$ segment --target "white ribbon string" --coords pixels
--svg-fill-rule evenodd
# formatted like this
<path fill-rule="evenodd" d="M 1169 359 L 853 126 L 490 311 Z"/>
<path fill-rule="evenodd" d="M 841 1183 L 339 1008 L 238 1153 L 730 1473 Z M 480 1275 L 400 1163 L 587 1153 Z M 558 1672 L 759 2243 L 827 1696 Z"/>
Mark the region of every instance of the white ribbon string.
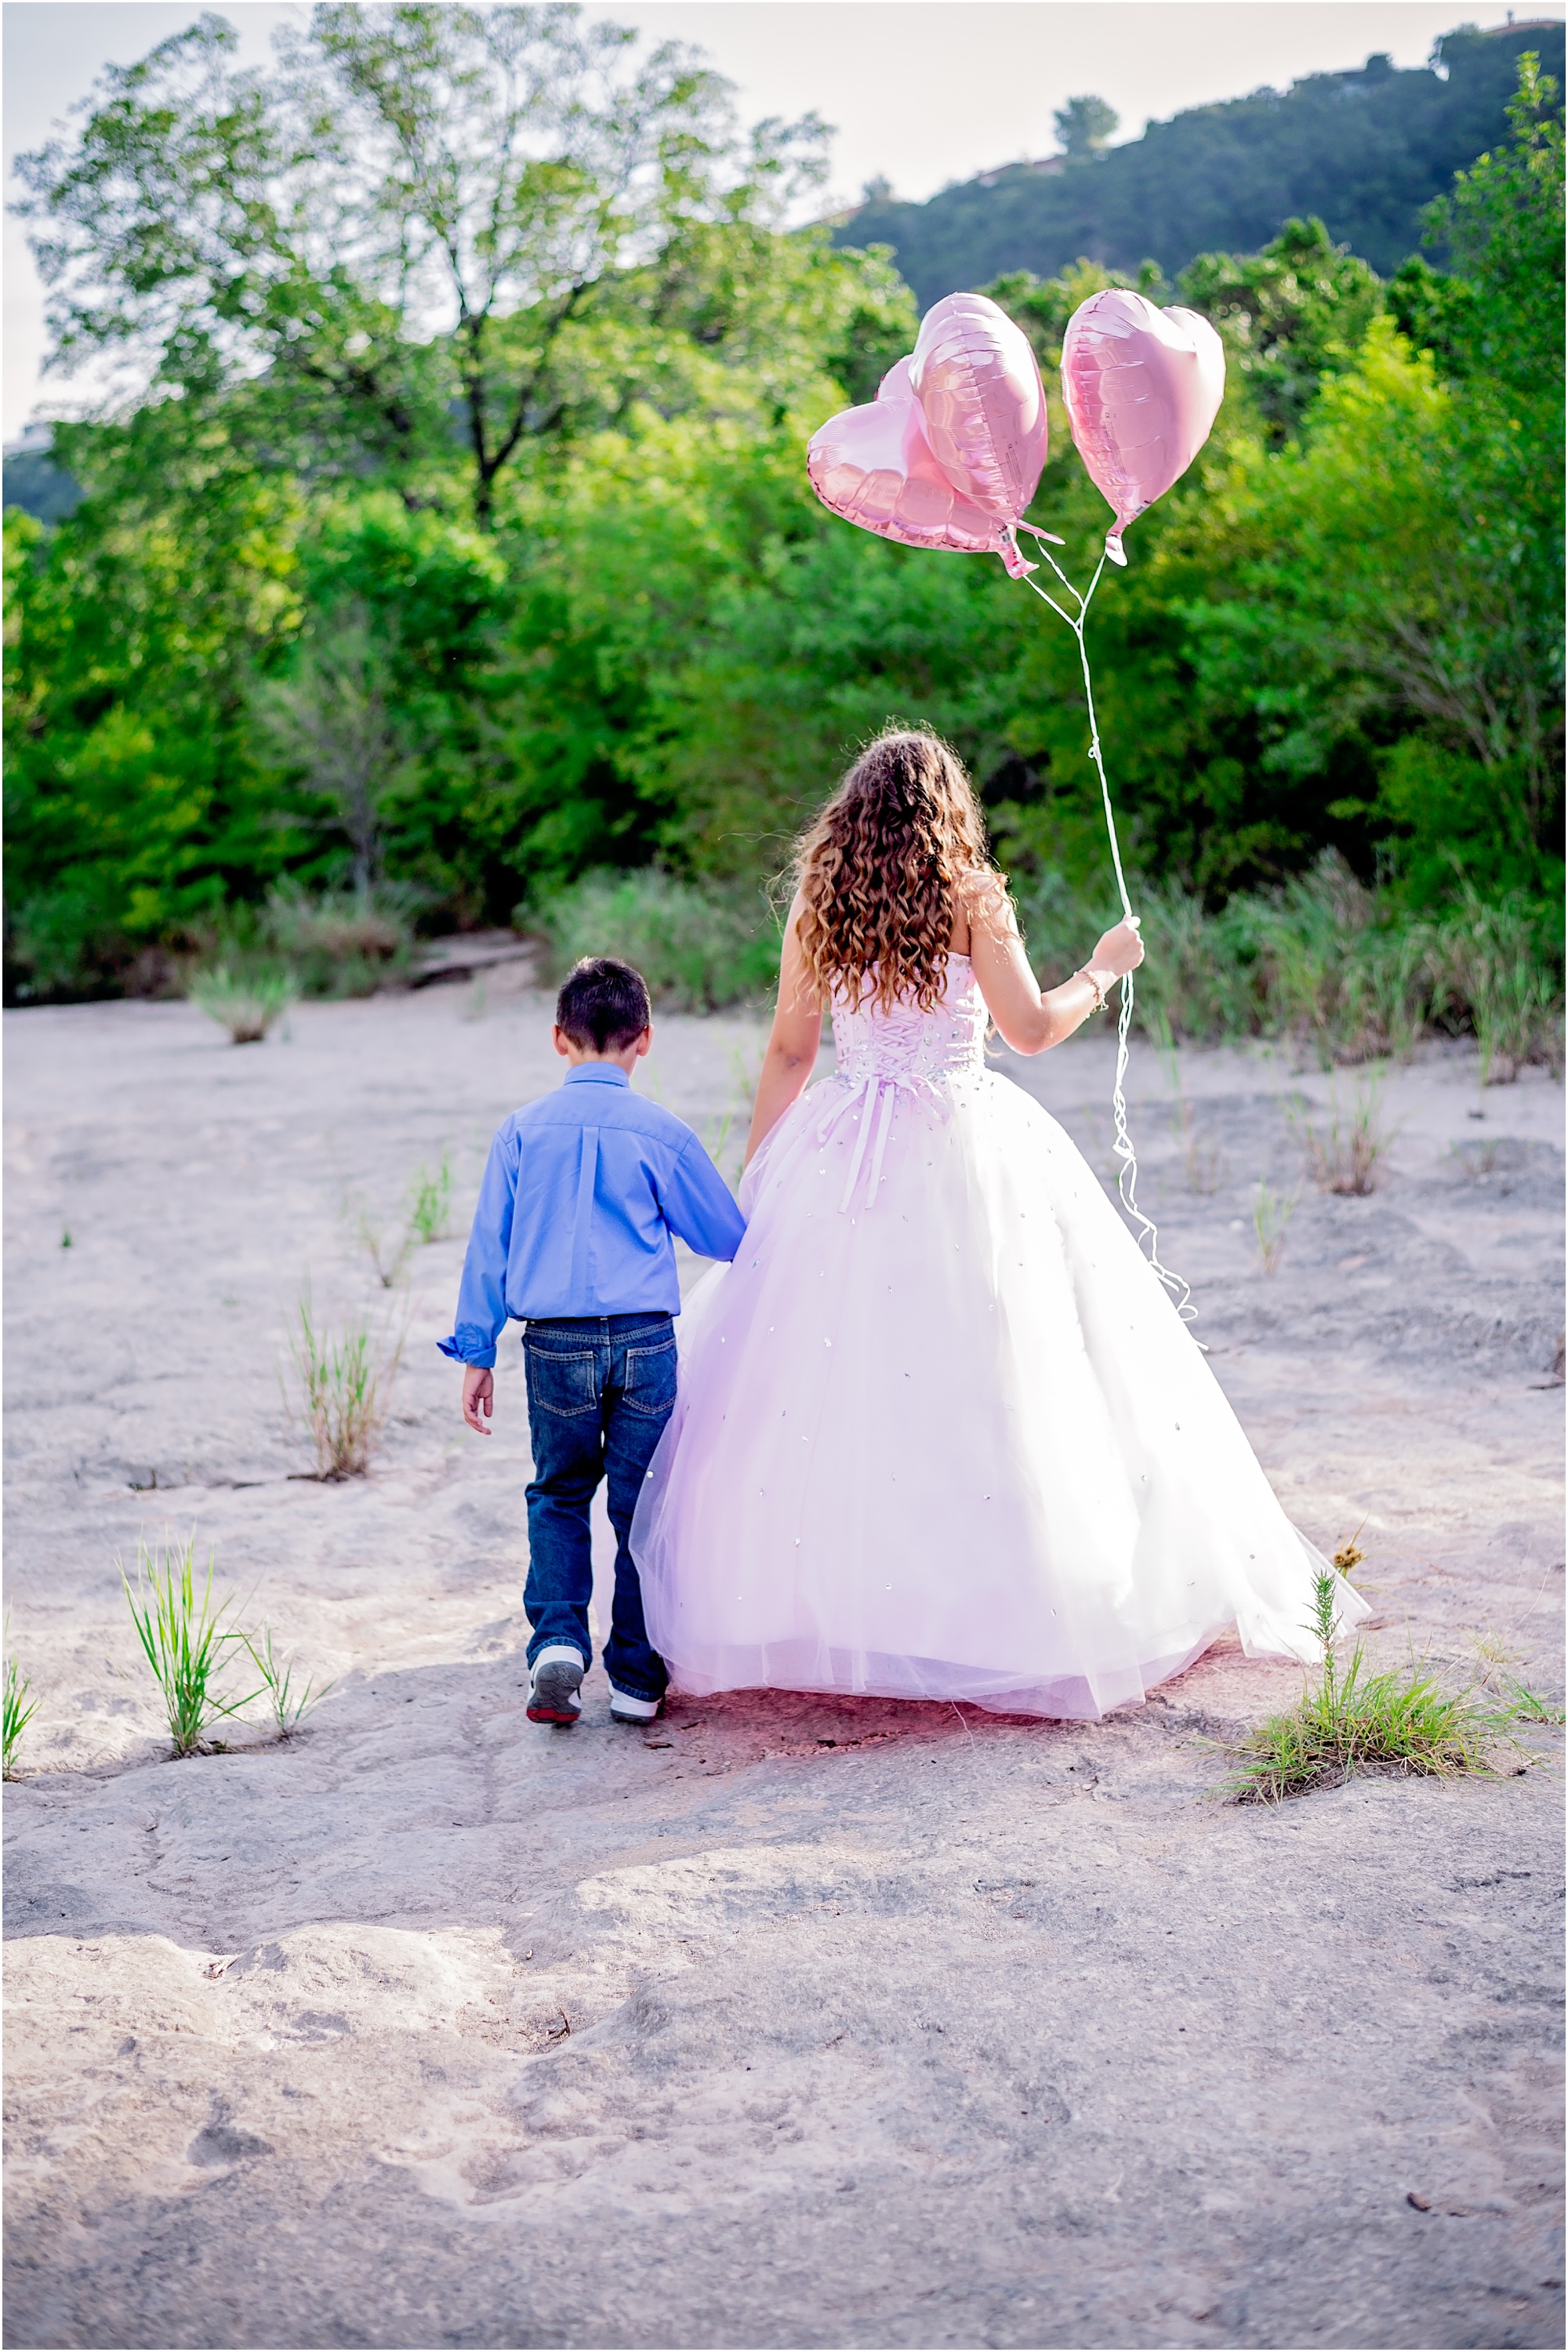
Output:
<path fill-rule="evenodd" d="M 840 1205 L 840 1214 L 848 1210 L 861 1166 L 879 1083 L 874 1076 L 858 1083 L 857 1089 L 861 1097 L 861 1108 L 848 1176 Z M 837 1106 L 819 1129 L 818 1141 L 826 1140 L 826 1134 L 844 1106 Z"/>
<path fill-rule="evenodd" d="M 839 1213 L 848 1212 L 865 1158 L 866 1146 L 874 1121 L 879 1129 L 871 1160 L 865 1209 L 869 1213 L 874 1206 L 898 1091 L 916 1092 L 921 1081 L 900 1072 L 871 1073 L 853 1082 L 853 1091 L 832 1107 L 817 1131 L 818 1143 L 825 1141 L 833 1126 L 858 1096 L 861 1105 L 857 1136 Z"/>
<path fill-rule="evenodd" d="M 1129 1034 L 1134 998 L 1132 975 L 1121 976 L 1116 1071 L 1112 1099 L 1114 1153 L 1119 1161 L 1118 1192 L 1125 1209 L 1139 1229 L 1137 1238 L 1156 1277 L 1173 1297 L 1179 1315 L 1188 1322 L 1195 1317 L 1190 1285 L 1160 1261 L 1156 1223 L 1141 1210 L 1136 1200 L 1137 1160 L 1128 1125 L 1125 1086 L 1129 1059 Z M 1087 615 L 1107 561 L 1102 552 L 1087 592 L 1080 595 L 1049 551 L 1048 535 L 1027 524 L 1021 524 L 1039 543 L 1041 555 L 1078 608 L 1076 617 L 1030 577 L 1025 583 L 1068 625 L 1077 642 L 1089 722 L 1089 754 L 1098 776 L 1115 877 L 1125 919 L 1131 919 L 1133 911 L 1126 885 L 1110 795 L 1103 760 L 1085 635 Z"/>

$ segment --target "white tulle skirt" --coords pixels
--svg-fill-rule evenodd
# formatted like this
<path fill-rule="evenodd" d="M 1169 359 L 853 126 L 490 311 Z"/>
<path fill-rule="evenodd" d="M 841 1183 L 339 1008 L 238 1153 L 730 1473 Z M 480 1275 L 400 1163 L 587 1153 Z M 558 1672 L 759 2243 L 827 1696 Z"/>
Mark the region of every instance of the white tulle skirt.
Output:
<path fill-rule="evenodd" d="M 751 1222 L 739 1257 L 702 1280 L 681 1315 L 679 1402 L 653 1462 L 633 1529 L 649 1633 L 680 1690 L 694 1694 L 761 1686 L 965 1701 L 997 1710 L 1089 1719 L 1141 1699 L 1234 1625 L 1247 1653 L 1308 1660 L 1317 1653 L 1306 1629 L 1318 1557 L 1287 1519 L 1212 1372 L 1079 1153 L 1055 1121 L 1013 1084 L 983 1070 L 897 1094 L 882 1141 L 873 1195 L 862 1122 L 871 1105 L 842 1076 L 814 1088 L 784 1118 L 754 1160 L 741 1195 Z M 1366 1611 L 1342 1588 L 1345 1623 Z"/>

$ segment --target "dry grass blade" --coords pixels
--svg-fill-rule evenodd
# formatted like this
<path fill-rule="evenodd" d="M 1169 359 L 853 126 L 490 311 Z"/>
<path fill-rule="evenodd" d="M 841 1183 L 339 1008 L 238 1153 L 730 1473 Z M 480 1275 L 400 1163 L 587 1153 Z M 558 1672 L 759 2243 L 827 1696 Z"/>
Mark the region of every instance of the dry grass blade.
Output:
<path fill-rule="evenodd" d="M 137 1582 L 133 1589 L 121 1563 L 117 1561 L 142 1646 L 160 1686 L 176 1758 L 197 1751 L 214 1720 L 237 1714 L 258 1695 L 254 1691 L 237 1699 L 220 1693 L 216 1685 L 229 1648 L 241 1637 L 223 1622 L 235 1603 L 232 1595 L 215 1606 L 213 1593 L 214 1559 L 210 1554 L 205 1581 L 198 1584 L 195 1572 L 195 1532 L 181 1545 L 166 1539 L 162 1549 L 137 1540 Z"/>
<path fill-rule="evenodd" d="M 21 1738 L 38 1705 L 37 1700 L 29 1700 L 30 1682 L 21 1675 L 18 1659 L 8 1652 L 5 1662 L 4 1701 L 3 1778 L 8 1781 L 13 1776 L 13 1766 Z M 5 1630 L 8 1642 L 9 1618 L 7 1614 Z"/>
<path fill-rule="evenodd" d="M 334 1481 L 366 1474 L 385 1418 L 388 1389 L 402 1355 L 403 1335 L 374 1331 L 367 1322 L 346 1321 L 334 1331 L 317 1319 L 308 1290 L 298 1300 L 296 1327 L 290 1336 L 290 1354 L 300 1387 L 303 1417 L 314 1441 L 319 1475 Z"/>

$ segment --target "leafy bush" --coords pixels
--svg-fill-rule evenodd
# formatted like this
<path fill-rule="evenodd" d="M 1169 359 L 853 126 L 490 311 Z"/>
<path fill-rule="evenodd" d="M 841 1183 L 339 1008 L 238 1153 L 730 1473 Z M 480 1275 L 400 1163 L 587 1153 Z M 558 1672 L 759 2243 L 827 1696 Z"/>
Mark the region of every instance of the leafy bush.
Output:
<path fill-rule="evenodd" d="M 547 942 L 552 976 L 560 977 L 584 956 L 614 954 L 642 971 L 654 999 L 674 1009 L 709 1011 L 765 994 L 777 982 L 780 929 L 760 888 L 682 879 L 654 866 L 623 873 L 597 871 L 531 908 L 519 908 L 515 920 L 542 933 Z"/>

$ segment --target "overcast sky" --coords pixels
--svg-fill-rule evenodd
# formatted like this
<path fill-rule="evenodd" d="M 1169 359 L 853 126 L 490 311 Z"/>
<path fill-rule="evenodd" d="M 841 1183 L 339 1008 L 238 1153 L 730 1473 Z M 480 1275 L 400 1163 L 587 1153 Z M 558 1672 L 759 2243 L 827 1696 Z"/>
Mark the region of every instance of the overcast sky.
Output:
<path fill-rule="evenodd" d="M 1073 94 L 1102 95 L 1122 117 L 1119 138 L 1137 137 L 1148 121 L 1322 70 L 1351 68 L 1384 50 L 1402 68 L 1423 64 L 1436 36 L 1459 23 L 1502 24 L 1510 16 L 1563 16 L 1562 5 L 1496 5 L 1486 0 L 633 0 L 584 12 L 637 26 L 650 40 L 674 37 L 698 46 L 735 85 L 744 118 L 816 111 L 834 126 L 832 192 L 847 201 L 874 175 L 886 174 L 899 194 L 914 199 L 1006 161 L 1051 152 L 1051 113 Z M 130 63 L 202 13 L 164 0 L 8 0 L 4 9 L 5 160 L 36 144 L 88 93 L 105 62 Z M 32 415 L 71 405 L 73 389 L 58 378 L 39 382 L 46 349 L 41 294 L 19 223 L 6 219 L 5 247 L 4 433 L 11 440 Z M 308 8 L 264 0 L 236 0 L 217 9 L 239 30 L 247 60 L 264 61 L 274 26 L 307 19 Z"/>

